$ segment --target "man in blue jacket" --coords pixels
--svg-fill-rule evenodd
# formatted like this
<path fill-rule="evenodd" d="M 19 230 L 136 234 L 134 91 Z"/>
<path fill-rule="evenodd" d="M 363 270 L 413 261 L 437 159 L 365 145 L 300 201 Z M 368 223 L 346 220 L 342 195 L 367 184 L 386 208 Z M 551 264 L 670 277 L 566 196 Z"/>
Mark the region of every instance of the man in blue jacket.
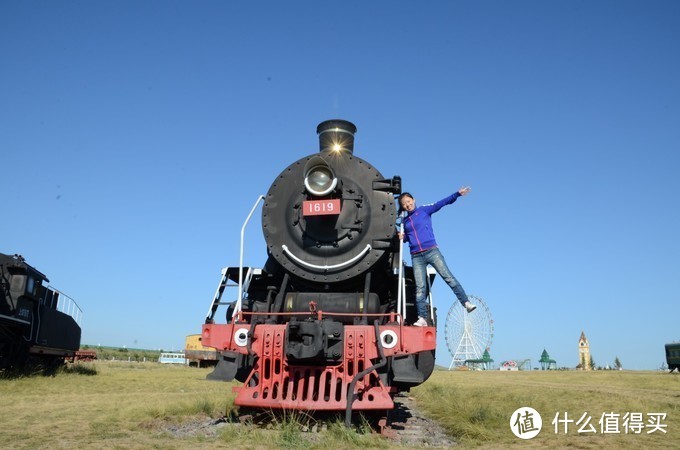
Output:
<path fill-rule="evenodd" d="M 401 194 L 398 199 L 400 207 L 400 212 L 406 212 L 406 216 L 402 220 L 404 232 L 399 234 L 400 239 L 409 243 L 416 286 L 416 304 L 418 319 L 413 326 L 427 326 L 428 309 L 426 300 L 427 264 L 431 265 L 449 286 L 468 313 L 473 311 L 477 308 L 469 301 L 465 292 L 449 269 L 437 245 L 433 229 L 431 216 L 445 206 L 453 203 L 461 196 L 467 195 L 471 189 L 470 187 L 462 187 L 455 193 L 435 203 L 421 206 L 416 206 L 413 196 L 407 192 Z"/>

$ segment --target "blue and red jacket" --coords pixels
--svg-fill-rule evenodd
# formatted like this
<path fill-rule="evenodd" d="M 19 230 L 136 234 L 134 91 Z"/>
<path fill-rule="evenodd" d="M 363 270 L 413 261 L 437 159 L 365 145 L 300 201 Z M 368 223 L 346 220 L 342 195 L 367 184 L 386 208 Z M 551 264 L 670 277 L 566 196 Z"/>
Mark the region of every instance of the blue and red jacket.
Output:
<path fill-rule="evenodd" d="M 418 253 L 437 246 L 433 229 L 431 216 L 445 206 L 454 203 L 460 195 L 457 191 L 455 193 L 435 203 L 416 207 L 414 210 L 407 214 L 403 220 L 405 239 L 409 244 L 411 254 Z"/>

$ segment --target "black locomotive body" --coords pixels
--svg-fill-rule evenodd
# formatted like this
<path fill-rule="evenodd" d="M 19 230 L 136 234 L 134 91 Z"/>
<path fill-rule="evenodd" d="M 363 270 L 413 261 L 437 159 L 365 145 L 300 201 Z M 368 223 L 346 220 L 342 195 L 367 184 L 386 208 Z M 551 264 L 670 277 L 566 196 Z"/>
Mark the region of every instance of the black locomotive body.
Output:
<path fill-rule="evenodd" d="M 264 198 L 261 221 L 269 258 L 263 268 L 233 267 L 225 268 L 203 328 L 202 342 L 220 351 L 221 358 L 212 377 L 216 379 L 236 379 L 245 383 L 235 402 L 239 406 L 320 410 L 353 409 L 391 409 L 393 394 L 424 382 L 433 371 L 436 327 L 406 327 L 406 312 L 414 311 L 414 287 L 411 268 L 403 266 L 397 234 L 395 198 L 401 191 L 401 177 L 384 178 L 376 168 L 353 153 L 355 126 L 343 119 L 322 122 L 317 128 L 321 151 L 295 161 L 280 173 Z M 230 282 L 240 290 L 235 302 L 224 302 L 221 297 Z M 226 324 L 215 324 L 216 310 L 223 304 L 229 304 Z"/>
<path fill-rule="evenodd" d="M 671 372 L 675 370 L 680 371 L 680 342 L 674 342 L 665 344 L 665 350 L 666 360 L 668 368 Z"/>
<path fill-rule="evenodd" d="M 46 276 L 26 262 L 23 257 L 16 255 L 11 256 L 0 253 L 0 368 L 21 367 L 29 362 L 36 361 L 45 365 L 52 365 L 63 361 L 64 357 L 73 357 L 80 346 L 81 328 L 77 321 L 81 315 L 80 310 L 73 300 L 47 285 L 49 281 Z"/>

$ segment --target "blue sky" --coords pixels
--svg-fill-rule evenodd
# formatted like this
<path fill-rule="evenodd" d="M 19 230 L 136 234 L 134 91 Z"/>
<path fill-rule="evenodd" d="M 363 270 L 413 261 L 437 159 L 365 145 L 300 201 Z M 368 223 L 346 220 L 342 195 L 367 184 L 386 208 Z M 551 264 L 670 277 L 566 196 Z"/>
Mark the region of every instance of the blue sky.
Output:
<path fill-rule="evenodd" d="M 182 348 L 185 335 L 199 332 L 223 266 L 238 265 L 240 227 L 258 195 L 266 193 L 275 176 L 290 163 L 317 150 L 316 124 L 337 117 L 357 124 L 355 154 L 376 166 L 386 176 L 400 175 L 419 203 L 435 201 L 468 184 L 472 193 L 434 216 L 437 238 L 451 268 L 468 293 L 482 297 L 492 312 L 495 328 L 491 354 L 496 361 L 531 358 L 536 367 L 544 347 L 560 366 L 576 366 L 578 336 L 585 331 L 597 365 L 611 364 L 617 355 L 627 369 L 655 369 L 664 361 L 663 344 L 678 339 L 679 210 L 680 74 L 680 3 L 668 1 L 307 2 L 7 1 L 0 3 L 0 184 L 4 205 L 0 229 L 0 253 L 21 253 L 59 288 L 77 300 L 84 311 L 83 343 L 146 348 Z M 455 298 L 441 282 L 434 289 L 440 318 L 438 363 L 448 366 L 451 358 L 443 339 L 446 313 Z M 266 254 L 257 214 L 246 234 L 245 263 L 261 267 Z"/>

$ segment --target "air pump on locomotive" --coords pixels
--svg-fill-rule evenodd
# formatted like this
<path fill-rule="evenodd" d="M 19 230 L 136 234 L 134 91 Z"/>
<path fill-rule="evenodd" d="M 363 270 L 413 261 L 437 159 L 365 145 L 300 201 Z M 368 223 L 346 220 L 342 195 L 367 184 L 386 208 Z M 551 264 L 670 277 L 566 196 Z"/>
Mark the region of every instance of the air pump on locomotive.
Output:
<path fill-rule="evenodd" d="M 240 266 L 225 268 L 201 332 L 203 345 L 216 348 L 220 353 L 218 365 L 209 378 L 242 381 L 235 402 L 237 406 L 273 409 L 335 411 L 370 410 L 391 410 L 394 395 L 424 382 L 433 370 L 437 328 L 406 326 L 406 318 L 415 318 L 412 269 L 402 263 L 401 244 L 397 236 L 395 196 L 401 193 L 401 177 L 384 178 L 376 168 L 353 154 L 356 126 L 344 120 L 328 120 L 317 127 L 321 151 L 293 162 L 276 178 L 268 192 L 255 203 L 251 215 L 262 200 L 262 227 L 267 247 L 268 258 L 263 268 L 243 267 L 243 247 Z M 220 305 L 228 305 L 226 323 L 216 324 L 216 313 Z M 224 301 L 225 288 L 238 287 L 236 301 Z"/>

